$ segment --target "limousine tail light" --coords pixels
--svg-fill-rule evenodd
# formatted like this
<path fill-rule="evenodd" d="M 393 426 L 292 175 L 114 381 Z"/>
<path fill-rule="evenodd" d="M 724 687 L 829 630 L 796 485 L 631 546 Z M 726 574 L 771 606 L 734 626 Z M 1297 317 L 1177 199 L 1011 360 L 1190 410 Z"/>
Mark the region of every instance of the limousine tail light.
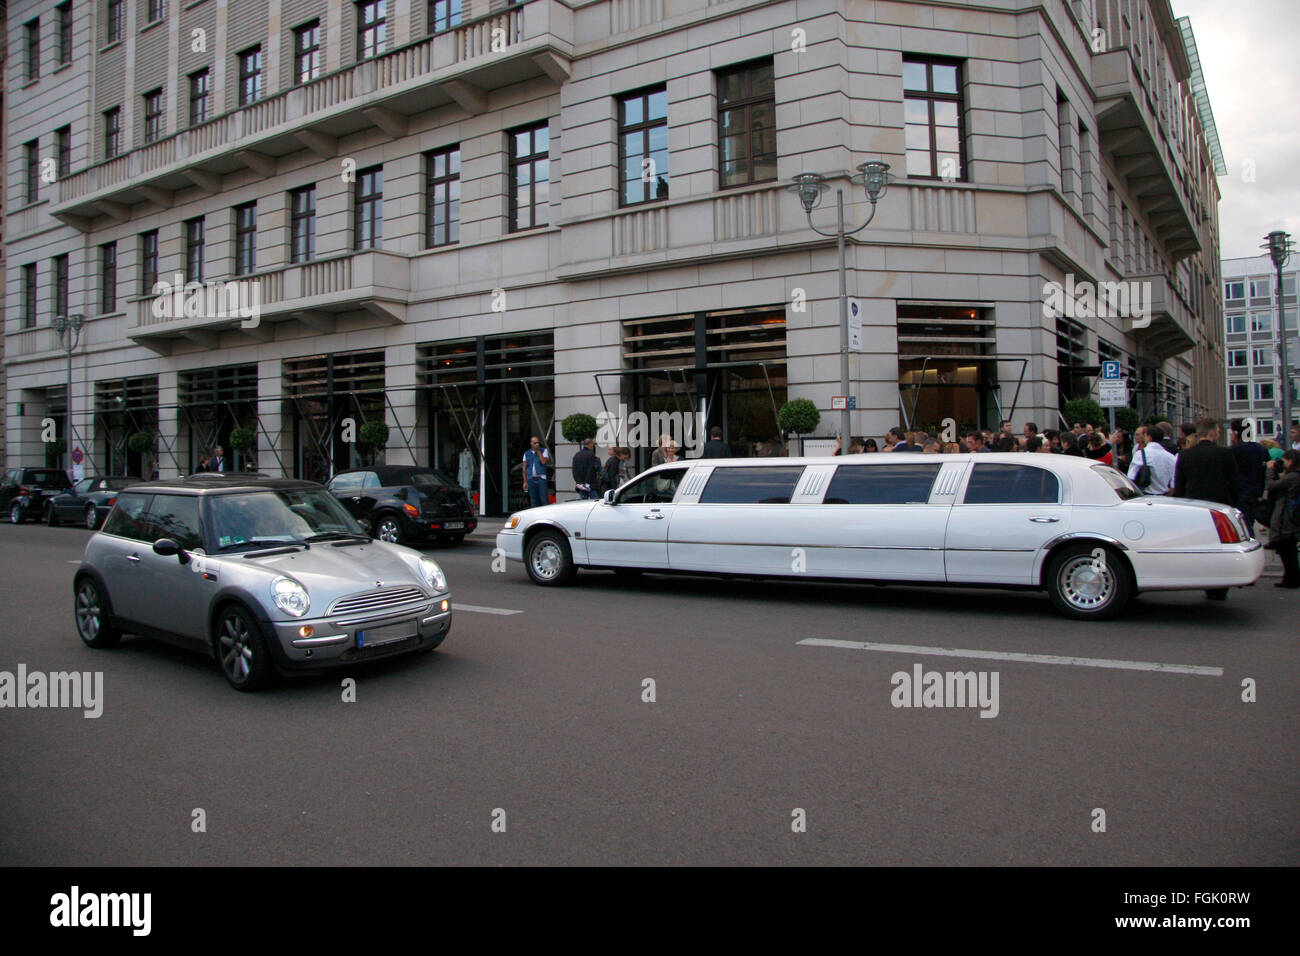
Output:
<path fill-rule="evenodd" d="M 1237 529 L 1229 516 L 1219 511 L 1215 510 L 1211 512 L 1214 524 L 1221 543 L 1238 543 L 1241 539 Z"/>

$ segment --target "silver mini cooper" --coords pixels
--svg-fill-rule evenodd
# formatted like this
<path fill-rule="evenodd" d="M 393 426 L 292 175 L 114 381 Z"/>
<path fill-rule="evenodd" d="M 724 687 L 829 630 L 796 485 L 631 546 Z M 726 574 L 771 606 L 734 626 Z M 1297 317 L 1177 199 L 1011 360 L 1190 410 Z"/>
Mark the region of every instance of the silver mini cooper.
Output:
<path fill-rule="evenodd" d="M 437 563 L 409 548 L 371 540 L 328 491 L 312 482 L 233 475 L 208 474 L 139 484 L 121 492 L 101 531 L 90 539 L 74 580 L 75 620 L 80 638 L 91 648 L 115 646 L 124 630 L 196 648 L 216 657 L 230 685 L 241 691 L 256 690 L 278 676 L 436 648 L 448 634 L 453 614 L 446 580 Z"/>

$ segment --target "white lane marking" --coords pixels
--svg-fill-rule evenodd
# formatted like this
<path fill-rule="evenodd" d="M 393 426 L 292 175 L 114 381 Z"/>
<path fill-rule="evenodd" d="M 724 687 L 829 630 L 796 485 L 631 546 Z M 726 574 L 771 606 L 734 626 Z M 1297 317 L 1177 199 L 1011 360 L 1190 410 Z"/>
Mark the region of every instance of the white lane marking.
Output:
<path fill-rule="evenodd" d="M 82 564 L 81 560 L 68 560 L 64 563 L 77 564 Z"/>
<path fill-rule="evenodd" d="M 500 608 L 460 604 L 454 604 L 452 610 L 499 615 L 512 615 L 523 613 L 522 610 Z"/>
<path fill-rule="evenodd" d="M 810 638 L 805 638 L 797 644 L 910 654 L 1067 665 L 1222 677 L 1224 672 L 1222 667 L 1104 659 L 968 649 L 948 648 Z"/>

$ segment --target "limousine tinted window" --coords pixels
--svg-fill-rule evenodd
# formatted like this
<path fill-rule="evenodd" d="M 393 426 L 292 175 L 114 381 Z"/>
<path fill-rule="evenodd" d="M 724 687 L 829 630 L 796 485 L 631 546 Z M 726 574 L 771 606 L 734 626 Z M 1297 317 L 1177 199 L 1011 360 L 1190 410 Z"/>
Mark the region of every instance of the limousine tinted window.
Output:
<path fill-rule="evenodd" d="M 625 504 L 639 504 L 670 503 L 675 496 L 678 486 L 688 469 L 680 468 L 661 471 L 643 476 L 632 481 L 620 493 L 617 500 Z"/>
<path fill-rule="evenodd" d="M 1125 500 L 1143 497 L 1143 492 L 1128 477 L 1112 467 L 1104 465 L 1093 465 L 1092 470 L 1100 474 L 1107 483 L 1113 488 L 1120 499 Z"/>
<path fill-rule="evenodd" d="M 900 466 L 859 466 L 845 465 L 838 467 L 825 495 L 824 504 L 895 504 L 924 503 L 928 501 L 933 483 L 941 468 L 940 464 L 909 464 Z"/>
<path fill-rule="evenodd" d="M 981 464 L 974 465 L 964 499 L 965 504 L 1056 503 L 1060 501 L 1059 482 L 1055 474 L 1045 469 L 1030 466 L 1003 464 Z"/>
<path fill-rule="evenodd" d="M 700 503 L 773 504 L 788 504 L 803 470 L 802 466 L 785 467 L 720 467 L 714 469 L 700 499 Z"/>

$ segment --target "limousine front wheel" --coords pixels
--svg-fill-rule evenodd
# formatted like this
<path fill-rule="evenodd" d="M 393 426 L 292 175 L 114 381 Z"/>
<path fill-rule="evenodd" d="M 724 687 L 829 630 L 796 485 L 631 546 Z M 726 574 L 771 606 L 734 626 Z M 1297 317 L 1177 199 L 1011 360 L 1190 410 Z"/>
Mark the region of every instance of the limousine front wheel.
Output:
<path fill-rule="evenodd" d="M 529 575 L 535 583 L 551 586 L 568 585 L 574 580 L 577 570 L 572 558 L 572 554 L 564 535 L 557 531 L 548 530 L 540 532 L 528 541 L 525 564 Z"/>
<path fill-rule="evenodd" d="M 1066 547 L 1053 556 L 1046 577 L 1047 588 L 1056 607 L 1068 616 L 1081 619 L 1105 619 L 1118 615 L 1132 595 L 1132 585 L 1124 559 L 1111 549 L 1082 543 Z"/>

